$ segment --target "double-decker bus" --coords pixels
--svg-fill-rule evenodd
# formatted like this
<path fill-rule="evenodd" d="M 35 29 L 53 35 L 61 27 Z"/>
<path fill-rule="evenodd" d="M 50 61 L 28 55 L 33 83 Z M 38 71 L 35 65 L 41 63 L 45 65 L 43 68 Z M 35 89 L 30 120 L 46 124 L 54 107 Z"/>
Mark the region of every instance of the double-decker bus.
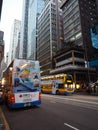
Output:
<path fill-rule="evenodd" d="M 73 79 L 72 75 L 62 74 L 55 74 L 57 75 L 53 75 L 41 77 L 41 91 L 42 93 L 53 94 L 62 94 L 66 95 L 74 93 L 74 87 L 75 87 L 73 83 Z"/>
<path fill-rule="evenodd" d="M 21 59 L 16 59 L 11 62 L 11 63 L 6 69 L 3 73 L 2 82 L 4 95 L 5 103 L 11 108 L 17 108 L 24 107 L 28 106 L 39 105 L 41 104 L 41 100 L 40 79 L 40 68 L 39 63 L 40 62 L 36 61 Z"/>

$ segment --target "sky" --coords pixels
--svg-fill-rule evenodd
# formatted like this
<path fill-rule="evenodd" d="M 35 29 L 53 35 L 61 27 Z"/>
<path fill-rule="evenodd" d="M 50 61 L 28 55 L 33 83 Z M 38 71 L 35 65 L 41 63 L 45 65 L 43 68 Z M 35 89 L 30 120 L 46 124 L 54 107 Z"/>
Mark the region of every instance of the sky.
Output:
<path fill-rule="evenodd" d="M 4 35 L 5 49 L 5 54 L 6 56 L 6 52 L 10 51 L 9 50 L 10 38 L 11 33 L 11 29 L 14 19 L 21 20 L 22 18 L 22 8 L 23 0 L 3 0 L 2 10 L 1 14 L 0 29 L 2 31 L 4 31 Z"/>

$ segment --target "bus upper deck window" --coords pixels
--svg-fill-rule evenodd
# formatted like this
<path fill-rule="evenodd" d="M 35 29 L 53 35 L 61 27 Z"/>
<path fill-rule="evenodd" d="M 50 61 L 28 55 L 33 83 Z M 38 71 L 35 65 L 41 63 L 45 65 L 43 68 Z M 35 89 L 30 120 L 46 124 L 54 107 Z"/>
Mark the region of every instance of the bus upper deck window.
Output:
<path fill-rule="evenodd" d="M 68 75 L 66 79 L 68 80 L 72 80 L 72 76 L 70 75 Z"/>

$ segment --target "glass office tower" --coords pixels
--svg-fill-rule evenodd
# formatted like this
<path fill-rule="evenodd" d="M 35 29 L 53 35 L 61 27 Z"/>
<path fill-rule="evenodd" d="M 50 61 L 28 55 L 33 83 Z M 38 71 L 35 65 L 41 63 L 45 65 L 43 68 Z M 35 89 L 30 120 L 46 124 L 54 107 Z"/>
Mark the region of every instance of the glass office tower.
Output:
<path fill-rule="evenodd" d="M 92 48 L 91 34 L 90 31 L 91 28 L 98 23 L 98 14 L 97 5 L 96 0 L 92 1 L 92 0 L 74 0 L 65 0 L 67 1 L 63 1 L 63 3 L 61 7 L 63 11 L 63 18 L 64 34 L 64 38 L 65 44 L 69 43 L 70 42 L 75 44 L 75 45 L 83 47 L 85 51 L 85 58 L 87 61 L 92 59 L 96 59 L 98 56 L 98 50 L 96 48 Z M 90 54 L 94 54 L 94 56 L 92 55 Z"/>
<path fill-rule="evenodd" d="M 38 17 L 40 14 L 44 6 L 45 0 L 29 0 L 29 4 L 28 17 L 28 43 L 27 50 L 28 54 L 27 52 L 27 58 L 29 58 L 35 60 L 36 58 L 36 51 L 37 45 L 36 47 L 37 41 L 37 25 Z"/>

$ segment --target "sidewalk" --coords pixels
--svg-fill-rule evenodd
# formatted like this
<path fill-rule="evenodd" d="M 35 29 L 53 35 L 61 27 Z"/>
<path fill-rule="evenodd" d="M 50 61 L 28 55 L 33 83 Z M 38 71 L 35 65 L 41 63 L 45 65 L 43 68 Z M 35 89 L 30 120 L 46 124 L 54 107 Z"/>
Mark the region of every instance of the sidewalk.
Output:
<path fill-rule="evenodd" d="M 2 116 L 2 111 L 0 106 L 0 130 L 5 130 L 4 125 L 3 119 Z"/>
<path fill-rule="evenodd" d="M 87 95 L 94 96 L 98 96 L 98 91 L 94 92 L 90 90 L 83 89 L 75 91 L 75 94 L 82 95 Z"/>
<path fill-rule="evenodd" d="M 9 126 L 4 115 L 1 107 L 0 108 L 0 130 L 10 130 Z"/>

